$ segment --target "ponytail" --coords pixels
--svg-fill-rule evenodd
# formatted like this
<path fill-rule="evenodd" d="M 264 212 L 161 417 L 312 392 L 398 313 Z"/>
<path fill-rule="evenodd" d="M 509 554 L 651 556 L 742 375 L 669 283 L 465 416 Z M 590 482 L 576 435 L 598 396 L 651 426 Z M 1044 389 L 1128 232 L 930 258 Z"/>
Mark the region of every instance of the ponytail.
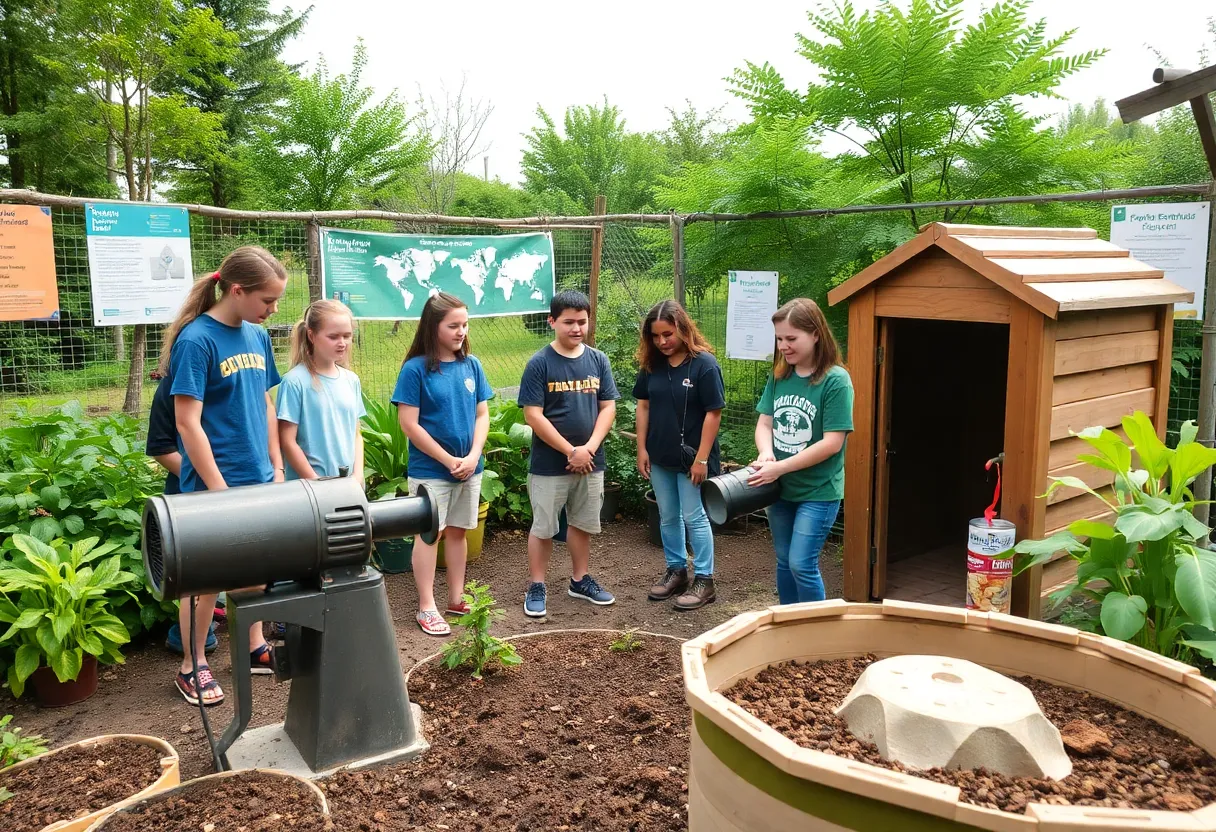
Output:
<path fill-rule="evenodd" d="M 353 326 L 353 316 L 348 308 L 337 300 L 323 299 L 311 303 L 306 309 L 302 318 L 291 330 L 290 367 L 302 364 L 306 366 L 311 376 L 314 389 L 319 389 L 319 380 L 314 345 L 308 333 L 318 333 L 324 325 L 325 321 L 335 316 L 344 315 L 350 318 Z M 340 362 L 340 366 L 349 367 L 349 350 Z"/>
<path fill-rule="evenodd" d="M 275 280 L 286 281 L 288 276 L 284 266 L 261 246 L 241 246 L 226 256 L 217 271 L 195 281 L 176 318 L 166 330 L 157 371 L 162 375 L 168 374 L 172 347 L 183 329 L 197 318 L 213 308 L 220 299 L 234 286 L 239 286 L 246 291 L 253 291 Z"/>

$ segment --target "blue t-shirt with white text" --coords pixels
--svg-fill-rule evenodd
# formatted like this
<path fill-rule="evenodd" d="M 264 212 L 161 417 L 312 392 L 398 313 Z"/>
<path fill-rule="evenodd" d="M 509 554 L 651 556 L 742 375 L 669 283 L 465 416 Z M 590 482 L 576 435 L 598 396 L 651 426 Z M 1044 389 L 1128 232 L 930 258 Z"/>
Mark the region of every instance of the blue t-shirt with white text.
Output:
<path fill-rule="evenodd" d="M 263 327 L 246 322 L 234 328 L 204 313 L 182 329 L 173 345 L 170 356 L 171 392 L 173 396 L 187 396 L 203 403 L 201 423 L 220 473 L 229 487 L 272 482 L 274 473 L 269 454 L 266 393 L 280 382 L 268 333 Z M 181 490 L 187 493 L 207 489 L 193 467 L 179 436 L 179 449 L 182 453 Z"/>
<path fill-rule="evenodd" d="M 425 356 L 417 356 L 406 361 L 400 372 L 391 400 L 394 405 L 403 404 L 419 408 L 419 425 L 448 453 L 460 459 L 471 452 L 478 404 L 494 396 L 479 360 L 471 355 L 464 359 L 440 363 L 435 371 L 427 371 Z M 408 475 L 416 479 L 439 479 L 456 482 L 446 466 L 422 452 L 410 441 Z M 484 456 L 475 471 L 480 474 L 484 466 Z"/>

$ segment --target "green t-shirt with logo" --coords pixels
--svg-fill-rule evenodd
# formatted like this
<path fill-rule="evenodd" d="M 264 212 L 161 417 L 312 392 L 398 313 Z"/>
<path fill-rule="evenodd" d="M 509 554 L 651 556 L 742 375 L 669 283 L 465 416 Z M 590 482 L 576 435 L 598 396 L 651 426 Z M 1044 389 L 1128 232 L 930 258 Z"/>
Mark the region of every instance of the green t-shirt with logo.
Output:
<path fill-rule="evenodd" d="M 786 379 L 775 380 L 771 373 L 756 411 L 773 417 L 773 452 L 778 461 L 793 456 L 822 439 L 825 432 L 853 431 L 853 389 L 849 373 L 840 365 L 830 369 L 819 383 L 813 385 L 809 379 L 791 372 Z M 844 495 L 844 467 L 845 445 L 841 450 L 814 466 L 786 474 L 780 478 L 782 500 L 793 502 L 842 500 Z"/>

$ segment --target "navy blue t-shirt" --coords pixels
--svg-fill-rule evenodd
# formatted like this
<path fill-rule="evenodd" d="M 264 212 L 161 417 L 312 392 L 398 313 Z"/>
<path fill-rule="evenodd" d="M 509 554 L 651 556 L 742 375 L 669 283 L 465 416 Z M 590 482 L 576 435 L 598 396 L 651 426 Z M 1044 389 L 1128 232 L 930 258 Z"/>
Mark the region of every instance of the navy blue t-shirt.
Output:
<path fill-rule="evenodd" d="M 201 421 L 219 471 L 229 487 L 272 482 L 274 473 L 269 454 L 266 393 L 280 382 L 268 332 L 262 327 L 246 322 L 237 327 L 229 326 L 204 313 L 182 329 L 172 348 L 170 362 L 173 396 L 187 396 L 203 402 Z M 206 490 L 206 486 L 197 474 L 179 437 L 179 449 L 182 453 L 181 486 L 183 492 Z"/>
<path fill-rule="evenodd" d="M 493 392 L 478 359 L 470 355 L 464 359 L 440 363 L 435 371 L 427 371 L 425 356 L 417 356 L 405 362 L 400 372 L 391 400 L 394 405 L 403 404 L 419 408 L 419 425 L 448 453 L 461 459 L 471 452 L 478 404 L 493 397 Z M 415 479 L 440 479 L 454 482 L 458 481 L 443 464 L 427 455 L 411 441 L 409 445 L 408 475 Z M 484 456 L 479 462 L 475 473 L 480 473 L 484 466 Z"/>
<path fill-rule="evenodd" d="M 711 353 L 704 351 L 688 358 L 679 367 L 671 367 L 664 357 L 653 373 L 642 369 L 637 376 L 633 394 L 637 400 L 649 400 L 649 419 L 645 446 L 652 463 L 674 471 L 682 471 L 681 442 L 699 450 L 704 422 L 708 411 L 722 410 L 725 405 L 723 376 L 718 362 Z M 707 460 L 708 475 L 717 476 L 720 469 L 718 441 L 716 437 Z"/>
<path fill-rule="evenodd" d="M 529 361 L 522 376 L 518 399 L 519 406 L 542 406 L 543 414 L 566 440 L 576 447 L 583 445 L 591 438 L 598 415 L 600 402 L 619 398 L 608 359 L 604 353 L 586 345 L 578 358 L 563 357 L 550 344 L 538 351 Z M 537 476 L 567 475 L 567 457 L 533 434 L 529 471 Z M 602 471 L 606 467 L 602 445 L 594 456 L 594 471 Z"/>
<path fill-rule="evenodd" d="M 166 377 L 160 381 L 151 404 L 145 453 L 149 456 L 161 456 L 179 451 L 178 434 L 175 421 L 175 407 L 171 391 L 171 380 Z M 164 494 L 176 494 L 181 493 L 179 476 L 170 471 L 166 475 Z"/>

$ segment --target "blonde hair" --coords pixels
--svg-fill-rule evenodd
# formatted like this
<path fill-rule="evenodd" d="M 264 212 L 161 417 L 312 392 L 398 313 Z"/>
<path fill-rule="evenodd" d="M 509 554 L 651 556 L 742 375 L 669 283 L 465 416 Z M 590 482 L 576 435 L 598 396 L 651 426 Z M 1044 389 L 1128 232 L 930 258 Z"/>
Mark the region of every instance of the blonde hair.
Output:
<path fill-rule="evenodd" d="M 821 309 L 813 300 L 806 298 L 796 298 L 781 306 L 773 315 L 771 319 L 774 324 L 785 321 L 795 328 L 817 336 L 817 342 L 814 355 L 814 366 L 808 383 L 819 383 L 832 367 L 841 365 L 839 346 Z M 775 379 L 786 379 L 793 370 L 780 352 L 775 350 L 773 372 Z"/>
<path fill-rule="evenodd" d="M 291 368 L 304 363 L 312 377 L 314 388 L 319 386 L 319 376 L 316 364 L 315 347 L 308 333 L 318 333 L 328 319 L 341 315 L 349 317 L 353 326 L 354 322 L 353 315 L 348 307 L 338 301 L 331 299 L 322 299 L 313 302 L 307 307 L 301 319 L 293 328 L 291 337 L 290 362 Z M 340 366 L 349 368 L 349 349 L 339 362 Z"/>
<path fill-rule="evenodd" d="M 196 280 L 175 319 L 165 332 L 158 368 L 158 372 L 163 375 L 168 372 L 172 348 L 182 329 L 215 306 L 217 302 L 235 286 L 239 286 L 246 291 L 255 291 L 274 280 L 287 281 L 288 275 L 283 265 L 261 246 L 241 246 L 227 255 L 216 272 Z"/>

